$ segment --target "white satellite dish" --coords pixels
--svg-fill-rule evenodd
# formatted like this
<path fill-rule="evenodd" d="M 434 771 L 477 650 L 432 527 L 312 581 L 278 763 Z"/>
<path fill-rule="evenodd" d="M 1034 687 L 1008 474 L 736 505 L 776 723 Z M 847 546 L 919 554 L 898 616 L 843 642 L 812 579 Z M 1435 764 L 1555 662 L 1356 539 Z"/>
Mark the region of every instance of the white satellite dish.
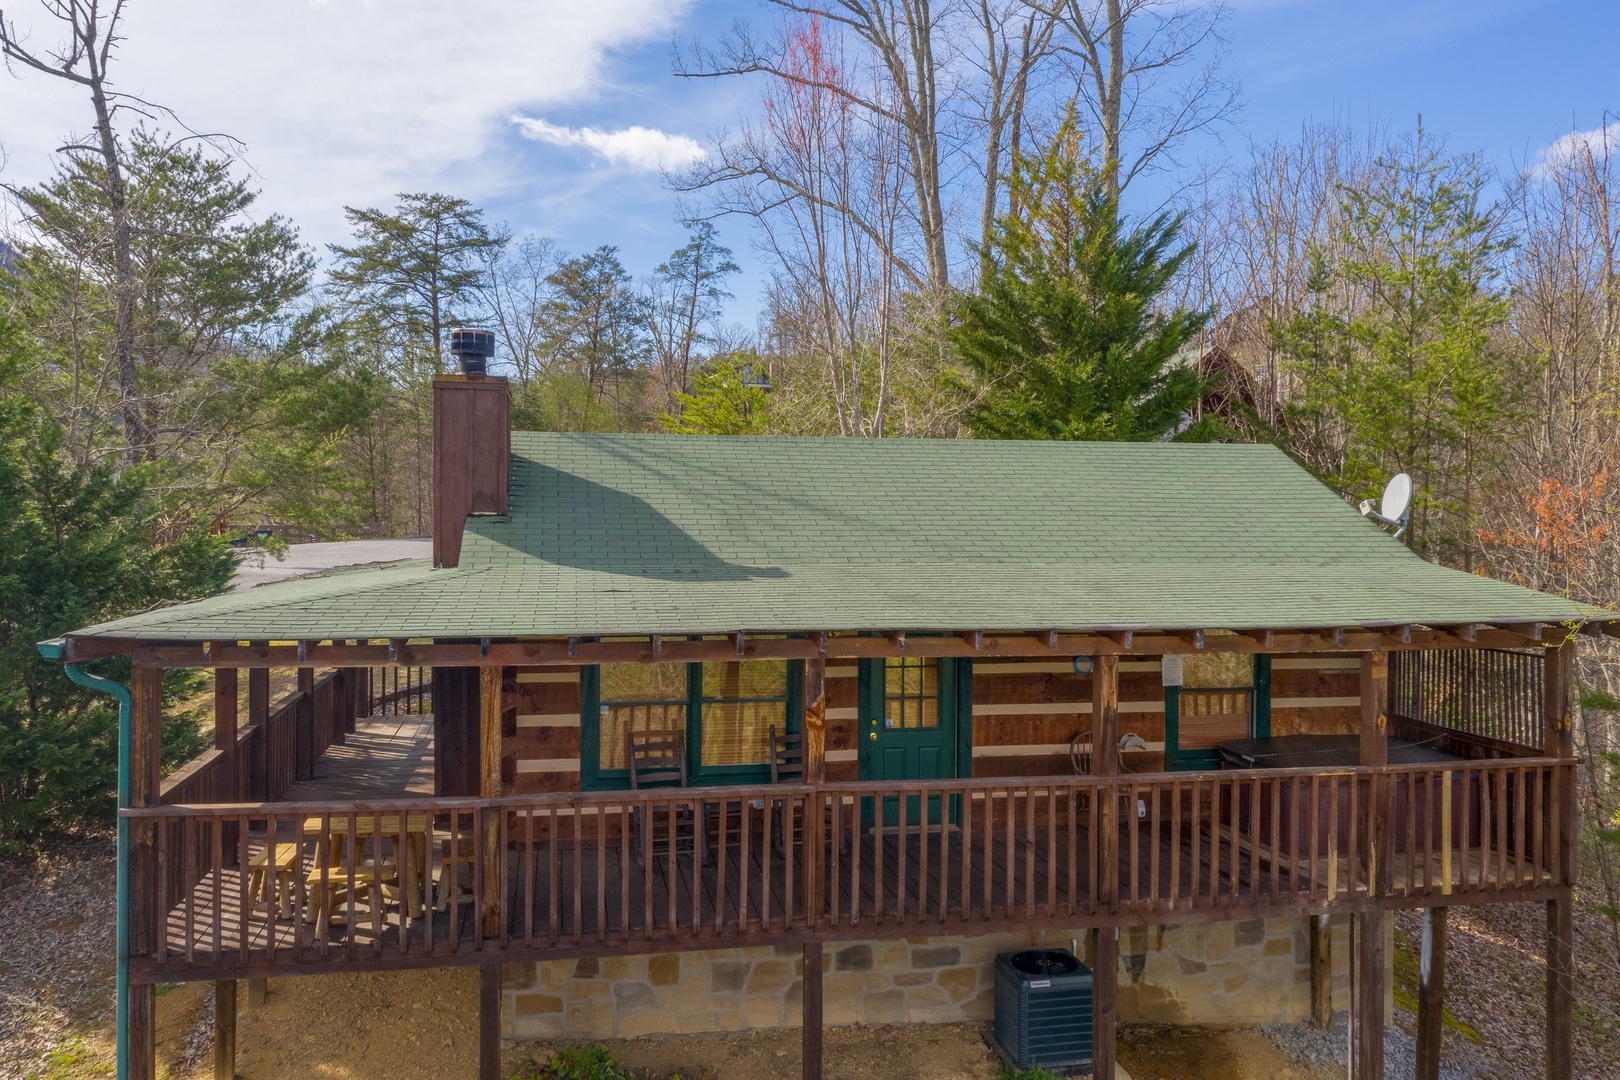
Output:
<path fill-rule="evenodd" d="M 1396 527 L 1394 537 L 1400 539 L 1408 526 L 1412 491 L 1412 479 L 1407 473 L 1400 473 L 1389 479 L 1376 510 L 1373 500 L 1364 500 L 1359 507 L 1362 514 L 1382 524 Z"/>

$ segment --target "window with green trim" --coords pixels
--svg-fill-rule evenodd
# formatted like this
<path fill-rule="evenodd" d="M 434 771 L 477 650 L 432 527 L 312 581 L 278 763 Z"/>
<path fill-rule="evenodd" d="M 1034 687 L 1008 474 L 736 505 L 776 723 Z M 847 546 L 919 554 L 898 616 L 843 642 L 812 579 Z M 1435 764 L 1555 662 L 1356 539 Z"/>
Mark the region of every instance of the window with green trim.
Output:
<path fill-rule="evenodd" d="M 738 661 L 734 662 L 615 664 L 584 667 L 581 678 L 581 782 L 584 789 L 624 787 L 628 784 L 628 734 L 638 731 L 679 730 L 686 736 L 688 773 L 694 783 L 744 783 L 768 780 L 769 733 L 773 725 L 778 732 L 799 730 L 802 663 L 783 661 Z"/>

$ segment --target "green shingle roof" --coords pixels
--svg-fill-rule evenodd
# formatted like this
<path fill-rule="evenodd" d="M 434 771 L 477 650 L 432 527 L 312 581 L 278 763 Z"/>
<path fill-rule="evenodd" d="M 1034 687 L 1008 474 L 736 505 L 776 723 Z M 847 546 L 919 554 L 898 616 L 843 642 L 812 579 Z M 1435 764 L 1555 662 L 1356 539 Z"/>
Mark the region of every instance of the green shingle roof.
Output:
<path fill-rule="evenodd" d="M 1561 598 L 1429 564 L 1386 535 L 1277 450 L 1267 446 L 720 437 L 514 433 L 509 517 L 470 520 L 458 569 L 434 569 L 423 560 L 331 573 L 149 612 L 82 630 L 81 635 L 181 641 L 393 637 L 455 638 L 842 630 L 1313 628 L 1328 626 L 1562 621 L 1602 616 Z"/>

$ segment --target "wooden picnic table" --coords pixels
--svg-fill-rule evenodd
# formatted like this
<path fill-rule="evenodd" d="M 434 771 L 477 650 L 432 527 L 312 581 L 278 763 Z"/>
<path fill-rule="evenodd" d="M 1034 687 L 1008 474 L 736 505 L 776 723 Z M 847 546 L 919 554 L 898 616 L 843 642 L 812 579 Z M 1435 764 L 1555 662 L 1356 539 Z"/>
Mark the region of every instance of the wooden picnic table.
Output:
<path fill-rule="evenodd" d="M 343 853 L 350 838 L 359 844 L 372 837 L 385 837 L 393 840 L 399 865 L 399 887 L 407 918 L 421 917 L 427 860 L 427 837 L 432 828 L 431 815 L 423 813 L 406 813 L 403 828 L 398 814 L 355 813 L 352 833 L 348 813 L 306 817 L 302 825 L 303 834 L 326 837 L 327 864 L 332 881 L 338 882 L 343 874 Z M 357 848 L 354 862 L 361 865 Z"/>

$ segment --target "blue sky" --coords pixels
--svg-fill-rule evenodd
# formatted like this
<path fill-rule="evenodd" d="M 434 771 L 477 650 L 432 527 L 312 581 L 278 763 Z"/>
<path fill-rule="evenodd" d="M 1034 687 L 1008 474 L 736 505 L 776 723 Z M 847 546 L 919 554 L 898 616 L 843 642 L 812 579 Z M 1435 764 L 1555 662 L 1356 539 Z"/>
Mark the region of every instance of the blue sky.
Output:
<path fill-rule="evenodd" d="M 344 240 L 342 204 L 385 205 L 396 190 L 444 190 L 472 198 L 516 231 L 546 233 L 573 252 L 616 243 L 632 273 L 645 273 L 683 240 L 675 199 L 652 164 L 679 159 L 713 132 L 751 111 L 758 87 L 745 80 L 682 80 L 671 75 L 670 44 L 675 37 L 712 39 L 739 17 L 769 23 L 776 17 L 760 0 L 458 0 L 232 0 L 138 0 L 117 74 L 125 88 L 170 105 L 196 130 L 229 132 L 242 139 L 266 208 L 289 214 L 313 244 Z M 1562 133 L 1598 126 L 1604 109 L 1620 109 L 1620 78 L 1612 54 L 1620 35 L 1620 2 L 1612 0 L 1232 0 L 1230 69 L 1243 86 L 1245 107 L 1201 153 L 1241 159 L 1248 140 L 1289 135 L 1308 119 L 1381 117 L 1400 128 L 1422 119 L 1459 149 L 1483 149 L 1504 169 L 1520 168 Z M 86 128 L 87 105 L 76 91 L 33 75 L 0 78 L 0 182 L 29 183 L 45 175 L 64 133 Z M 757 308 L 761 273 L 742 222 L 720 224 L 744 268 L 730 316 L 746 324 Z M 27 21 L 29 3 L 6 6 Z M 37 23 L 36 40 L 48 40 L 48 24 Z"/>

